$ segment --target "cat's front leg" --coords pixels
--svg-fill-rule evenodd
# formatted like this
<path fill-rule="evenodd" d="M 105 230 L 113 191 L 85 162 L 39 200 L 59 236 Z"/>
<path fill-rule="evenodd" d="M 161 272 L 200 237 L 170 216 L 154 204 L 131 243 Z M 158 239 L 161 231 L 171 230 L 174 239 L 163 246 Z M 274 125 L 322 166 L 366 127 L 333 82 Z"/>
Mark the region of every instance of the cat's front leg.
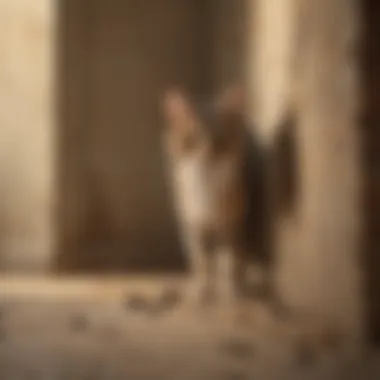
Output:
<path fill-rule="evenodd" d="M 186 238 L 193 287 L 195 290 L 197 299 L 202 306 L 208 306 L 216 302 L 217 298 L 217 272 L 216 251 L 216 247 L 211 233 L 202 229 L 192 229 L 187 231 Z"/>

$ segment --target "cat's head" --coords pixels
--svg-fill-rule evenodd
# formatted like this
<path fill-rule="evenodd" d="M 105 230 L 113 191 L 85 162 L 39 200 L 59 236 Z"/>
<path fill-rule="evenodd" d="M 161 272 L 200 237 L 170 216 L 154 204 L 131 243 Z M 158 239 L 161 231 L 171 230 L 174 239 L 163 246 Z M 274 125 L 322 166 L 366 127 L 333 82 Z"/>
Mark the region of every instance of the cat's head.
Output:
<path fill-rule="evenodd" d="M 166 92 L 163 101 L 163 106 L 166 123 L 166 128 L 167 146 L 174 158 L 179 159 L 190 157 L 200 156 L 210 159 L 217 159 L 225 156 L 229 154 L 234 154 L 238 149 L 238 145 L 242 139 L 242 133 L 244 129 L 244 108 L 245 98 L 243 89 L 239 86 L 233 86 L 228 89 L 210 105 L 200 107 L 195 105 L 183 91 L 179 89 L 172 89 Z"/>

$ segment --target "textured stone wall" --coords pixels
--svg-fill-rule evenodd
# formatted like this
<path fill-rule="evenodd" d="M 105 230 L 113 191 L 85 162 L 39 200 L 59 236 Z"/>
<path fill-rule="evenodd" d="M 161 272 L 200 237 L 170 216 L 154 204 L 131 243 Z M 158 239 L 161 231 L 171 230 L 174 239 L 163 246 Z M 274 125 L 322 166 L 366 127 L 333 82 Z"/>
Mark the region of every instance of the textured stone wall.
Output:
<path fill-rule="evenodd" d="M 352 54 L 355 46 L 360 43 L 358 31 L 358 11 L 355 1 L 342 2 L 333 0 L 320 0 L 309 3 L 305 1 L 302 11 L 303 20 L 307 20 L 300 31 L 302 38 L 300 42 L 300 66 L 297 72 L 297 77 L 301 84 L 298 101 L 299 123 L 298 128 L 301 180 L 300 219 L 302 224 L 299 244 L 301 249 L 297 257 L 299 273 L 295 270 L 304 291 L 294 290 L 299 303 L 310 310 L 333 319 L 341 328 L 345 328 L 356 337 L 362 337 L 363 329 L 363 306 L 362 279 L 364 274 L 361 270 L 362 254 L 361 236 L 363 216 L 360 204 L 361 185 L 358 125 L 359 107 L 359 63 L 357 55 Z"/>
<path fill-rule="evenodd" d="M 355 337 L 362 337 L 363 327 L 363 303 L 361 263 L 360 226 L 363 217 L 360 208 L 360 184 L 359 137 L 357 133 L 358 107 L 358 61 L 351 51 L 357 43 L 357 11 L 353 3 L 328 0 L 305 1 L 279 0 L 274 2 L 259 1 L 257 11 L 257 54 L 255 58 L 256 66 L 254 72 L 257 106 L 256 114 L 266 141 L 271 144 L 275 139 L 277 121 L 290 95 L 298 121 L 295 127 L 298 158 L 299 198 L 293 227 L 280 226 L 280 234 L 287 230 L 288 247 L 280 240 L 279 247 L 279 278 L 280 290 L 287 302 L 314 315 L 327 319 Z"/>
<path fill-rule="evenodd" d="M 27 0 L 1 0 L 0 6 L 0 159 L 0 267 L 10 268 L 24 266 L 43 266 L 47 263 L 50 243 L 51 229 L 50 217 L 52 197 L 52 125 L 51 121 L 52 49 L 53 30 L 52 25 L 53 14 L 50 0 L 31 1 Z"/>

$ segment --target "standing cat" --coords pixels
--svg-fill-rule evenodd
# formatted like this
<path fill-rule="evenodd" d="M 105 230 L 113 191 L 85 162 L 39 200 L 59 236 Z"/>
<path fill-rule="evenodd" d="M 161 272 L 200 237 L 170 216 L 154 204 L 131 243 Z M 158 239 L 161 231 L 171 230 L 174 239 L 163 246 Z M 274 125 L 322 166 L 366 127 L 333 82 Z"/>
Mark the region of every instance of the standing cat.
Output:
<path fill-rule="evenodd" d="M 164 138 L 165 150 L 168 155 L 176 209 L 183 233 L 185 247 L 189 254 L 190 264 L 197 281 L 201 286 L 199 295 L 202 302 L 208 302 L 215 299 L 216 293 L 215 283 L 217 274 L 216 255 L 220 248 L 228 248 L 232 260 L 230 280 L 235 297 L 239 299 L 248 291 L 247 270 L 252 258 L 265 265 L 269 264 L 270 250 L 268 199 L 266 172 L 266 159 L 264 149 L 248 129 L 244 116 L 244 94 L 237 86 L 229 89 L 212 104 L 205 107 L 196 107 L 181 90 L 171 90 L 166 93 L 163 103 L 166 125 Z"/>

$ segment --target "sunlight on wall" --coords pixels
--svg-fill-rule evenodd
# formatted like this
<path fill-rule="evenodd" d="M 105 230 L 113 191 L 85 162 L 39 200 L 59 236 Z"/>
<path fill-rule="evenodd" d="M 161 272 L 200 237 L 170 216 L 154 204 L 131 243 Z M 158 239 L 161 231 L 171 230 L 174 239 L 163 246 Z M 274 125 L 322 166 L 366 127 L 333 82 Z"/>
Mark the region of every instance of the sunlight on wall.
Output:
<path fill-rule="evenodd" d="M 250 62 L 248 78 L 255 106 L 252 117 L 260 127 L 260 131 L 266 142 L 271 141 L 275 133 L 275 128 L 283 111 L 283 106 L 291 90 L 291 65 L 293 57 L 293 37 L 295 24 L 294 19 L 294 0 L 250 0 L 250 12 L 252 20 L 249 32 L 251 37 L 248 42 L 248 58 Z"/>
<path fill-rule="evenodd" d="M 52 196 L 52 75 L 53 3 L 49 0 L 0 0 L 0 172 L 0 266 L 8 268 L 15 266 L 39 266 L 47 264 L 51 241 L 51 226 L 50 215 Z"/>

